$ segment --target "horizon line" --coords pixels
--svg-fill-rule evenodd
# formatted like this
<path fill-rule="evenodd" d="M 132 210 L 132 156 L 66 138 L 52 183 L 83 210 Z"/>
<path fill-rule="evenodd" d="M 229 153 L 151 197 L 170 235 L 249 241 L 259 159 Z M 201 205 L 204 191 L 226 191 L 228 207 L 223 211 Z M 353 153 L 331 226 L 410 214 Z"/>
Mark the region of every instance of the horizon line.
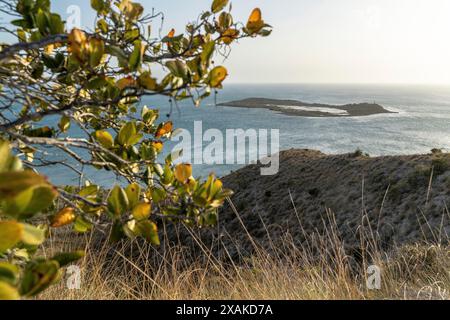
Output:
<path fill-rule="evenodd" d="M 433 86 L 450 87 L 450 83 L 423 83 L 415 82 L 407 83 L 395 82 L 387 83 L 389 82 L 384 83 L 380 82 L 229 82 L 224 84 L 227 85 L 367 85 L 390 86 Z"/>

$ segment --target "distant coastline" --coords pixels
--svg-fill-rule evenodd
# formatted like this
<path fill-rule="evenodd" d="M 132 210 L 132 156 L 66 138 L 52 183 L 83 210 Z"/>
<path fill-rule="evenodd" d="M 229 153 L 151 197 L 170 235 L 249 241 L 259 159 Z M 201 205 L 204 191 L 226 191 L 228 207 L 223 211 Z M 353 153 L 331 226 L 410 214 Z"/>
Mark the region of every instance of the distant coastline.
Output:
<path fill-rule="evenodd" d="M 396 113 L 386 109 L 380 105 L 375 103 L 364 103 L 340 105 L 333 105 L 313 103 L 308 103 L 296 100 L 285 100 L 261 98 L 248 98 L 246 99 L 226 102 L 217 105 L 222 106 L 248 108 L 263 108 L 289 115 L 307 117 L 347 117 L 368 116 L 378 114 L 383 114 Z"/>

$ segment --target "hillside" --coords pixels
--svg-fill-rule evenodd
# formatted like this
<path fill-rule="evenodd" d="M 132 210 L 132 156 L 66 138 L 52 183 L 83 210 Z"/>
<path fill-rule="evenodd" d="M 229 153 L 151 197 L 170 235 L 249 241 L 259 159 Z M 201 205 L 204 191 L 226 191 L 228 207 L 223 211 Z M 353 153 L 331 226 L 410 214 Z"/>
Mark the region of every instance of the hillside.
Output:
<path fill-rule="evenodd" d="M 304 245 L 305 239 L 310 239 L 312 234 L 328 234 L 334 219 L 337 227 L 338 235 L 346 248 L 358 248 L 360 241 L 359 231 L 364 230 L 365 234 L 375 235 L 383 249 L 387 249 L 396 244 L 402 244 L 420 242 L 425 239 L 431 242 L 447 241 L 447 236 L 450 232 L 450 216 L 447 209 L 450 201 L 450 155 L 438 152 L 426 155 L 370 157 L 359 152 L 341 155 L 327 155 L 318 151 L 306 150 L 288 150 L 280 153 L 280 172 L 274 176 L 261 176 L 259 165 L 251 165 L 232 173 L 223 179 L 225 186 L 235 191 L 232 201 L 242 222 L 228 204 L 220 212 L 219 226 L 211 230 L 206 230 L 199 233 L 203 241 L 212 245 L 212 240 L 220 239 L 221 245 L 216 246 L 219 252 L 233 257 L 251 254 L 254 245 L 242 225 L 244 224 L 254 241 L 269 250 L 279 243 L 286 243 L 281 240 L 287 236 L 297 245 Z M 191 244 L 190 236 L 182 229 L 177 237 L 184 244 Z M 169 239 L 173 239 L 171 228 L 169 227 Z M 228 253 L 223 251 L 223 247 L 227 247 Z"/>

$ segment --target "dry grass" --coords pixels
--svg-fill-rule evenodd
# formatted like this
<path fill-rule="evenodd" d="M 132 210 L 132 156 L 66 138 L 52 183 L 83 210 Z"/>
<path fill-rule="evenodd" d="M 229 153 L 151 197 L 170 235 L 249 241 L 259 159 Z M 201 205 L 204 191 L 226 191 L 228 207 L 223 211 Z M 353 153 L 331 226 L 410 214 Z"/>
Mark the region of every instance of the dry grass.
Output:
<path fill-rule="evenodd" d="M 449 247 L 437 244 L 425 243 L 393 248 L 386 252 L 379 249 L 376 238 L 370 229 L 361 233 L 361 248 L 356 252 L 345 252 L 345 247 L 338 237 L 333 216 L 329 214 L 326 234 L 311 234 L 303 245 L 297 246 L 287 234 L 281 245 L 272 244 L 271 250 L 263 250 L 256 242 L 252 257 L 241 257 L 239 263 L 226 259 L 219 259 L 196 237 L 197 253 L 193 258 L 192 251 L 185 247 L 164 245 L 157 249 L 136 240 L 124 242 L 112 248 L 105 242 L 100 243 L 95 234 L 76 238 L 56 236 L 47 247 L 46 254 L 62 249 L 78 249 L 82 244 L 86 249 L 86 258 L 79 263 L 82 273 L 81 290 L 66 290 L 65 280 L 43 293 L 39 299 L 178 299 L 317 299 L 448 299 L 450 287 L 450 254 Z M 368 290 L 366 286 L 367 267 L 373 263 L 382 269 L 380 290 Z"/>

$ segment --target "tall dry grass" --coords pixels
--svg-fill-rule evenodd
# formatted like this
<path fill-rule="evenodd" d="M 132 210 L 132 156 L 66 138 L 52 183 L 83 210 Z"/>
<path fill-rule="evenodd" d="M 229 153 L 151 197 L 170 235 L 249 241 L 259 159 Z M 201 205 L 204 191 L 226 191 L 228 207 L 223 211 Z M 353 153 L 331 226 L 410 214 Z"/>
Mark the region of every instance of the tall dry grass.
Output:
<path fill-rule="evenodd" d="M 85 247 L 86 256 L 79 264 L 81 271 L 81 288 L 77 290 L 67 290 L 65 279 L 40 295 L 38 299 L 80 299 L 84 300 L 111 299 L 226 299 L 425 299 L 448 299 L 450 288 L 450 252 L 444 241 L 426 242 L 391 248 L 387 251 L 380 249 L 376 234 L 363 219 L 360 227 L 361 245 L 357 252 L 346 252 L 344 244 L 338 236 L 336 223 L 332 214 L 328 212 L 326 233 L 321 234 L 311 233 L 300 246 L 286 233 L 281 242 L 276 243 L 269 238 L 269 245 L 264 248 L 252 238 L 242 222 L 243 232 L 247 232 L 255 251 L 251 256 L 242 256 L 238 259 L 225 259 L 230 249 L 224 246 L 225 258 L 217 258 L 214 251 L 193 234 L 197 254 L 192 256 L 192 248 L 165 244 L 159 249 L 137 240 L 130 240 L 111 247 L 103 237 L 93 234 L 75 237 L 63 232 L 53 237 L 43 252 L 49 256 L 60 249 L 69 250 Z M 381 269 L 381 290 L 369 290 L 366 285 L 368 265 L 378 265 Z"/>

